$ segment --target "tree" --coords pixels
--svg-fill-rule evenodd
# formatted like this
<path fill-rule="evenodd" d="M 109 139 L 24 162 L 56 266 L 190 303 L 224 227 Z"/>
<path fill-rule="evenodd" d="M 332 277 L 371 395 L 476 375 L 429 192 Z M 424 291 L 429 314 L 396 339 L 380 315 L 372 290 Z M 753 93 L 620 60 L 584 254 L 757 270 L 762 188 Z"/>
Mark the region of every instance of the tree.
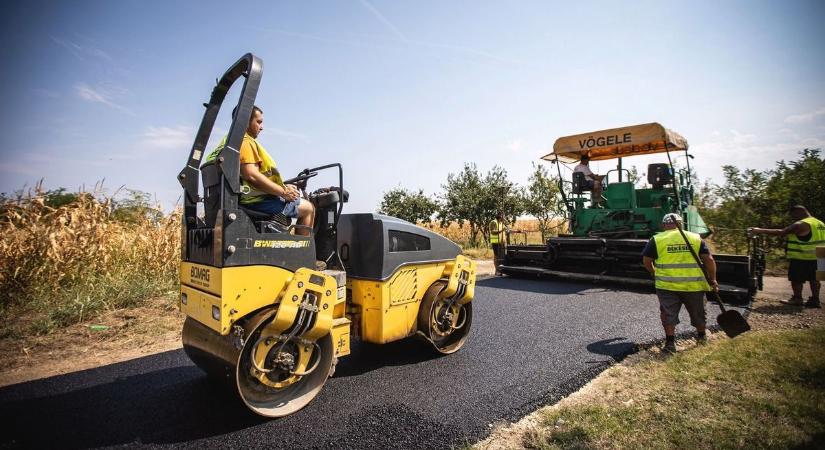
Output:
<path fill-rule="evenodd" d="M 53 208 L 58 208 L 65 205 L 73 203 L 79 200 L 80 197 L 85 195 L 87 196 L 91 195 L 87 193 L 82 193 L 67 192 L 66 188 L 60 187 L 61 188 L 46 191 L 42 194 L 43 196 L 44 205 Z"/>
<path fill-rule="evenodd" d="M 764 195 L 768 180 L 767 174 L 751 169 L 741 170 L 734 166 L 727 166 L 722 167 L 725 178 L 724 184 L 713 187 L 711 198 L 705 192 L 701 192 L 700 197 L 703 203 L 713 198 L 716 204 L 711 208 L 703 211 L 705 218 L 712 226 L 718 232 L 714 234 L 714 242 L 722 248 L 738 253 L 743 252 L 747 245 L 745 234 L 746 228 L 762 222 L 767 207 Z"/>
<path fill-rule="evenodd" d="M 714 230 L 713 241 L 723 251 L 741 252 L 745 249 L 746 243 L 744 228 L 755 226 L 775 228 L 783 228 L 789 224 L 790 218 L 788 212 L 791 205 L 804 204 L 815 217 L 825 217 L 825 162 L 819 149 L 805 149 L 800 152 L 800 159 L 791 162 L 779 161 L 775 169 L 761 172 L 750 169 L 741 170 L 733 166 L 723 166 L 725 181 L 722 185 L 714 185 L 708 182 L 700 187 L 695 197 L 697 207 Z M 779 248 L 781 239 L 776 239 L 775 244 Z"/>
<path fill-rule="evenodd" d="M 444 190 L 439 215 L 443 226 L 454 220 L 461 226 L 467 221 L 471 227 L 470 245 L 475 247 L 478 243 L 477 237 L 479 232 L 486 241 L 489 236 L 489 231 L 486 225 L 496 217 L 499 211 L 503 212 L 508 219 L 512 221 L 523 212 L 523 203 L 518 187 L 507 179 L 507 172 L 503 168 L 495 166 L 482 178 L 477 169 L 476 165 L 472 163 L 465 163 L 463 170 L 457 174 L 448 174 L 447 184 L 441 186 Z"/>
<path fill-rule="evenodd" d="M 634 186 L 639 185 L 639 183 L 642 179 L 642 174 L 640 174 L 636 165 L 632 165 L 630 169 L 629 169 L 627 173 L 628 179 L 627 181 L 632 182 Z"/>
<path fill-rule="evenodd" d="M 789 207 L 798 204 L 804 205 L 813 216 L 821 219 L 825 217 L 825 158 L 820 156 L 821 149 L 805 149 L 800 152 L 801 159 L 788 163 L 781 161 L 777 164 L 777 168 L 769 172 L 771 176 L 764 193 L 766 205 L 769 209 L 770 213 L 765 223 L 771 226 L 786 226 L 789 219 L 788 213 Z"/>
<path fill-rule="evenodd" d="M 537 165 L 533 163 L 533 171 L 528 180 L 529 184 L 524 193 L 524 211 L 537 219 L 543 243 L 550 232 L 553 227 L 553 221 L 565 215 L 565 209 L 559 198 L 558 178 L 549 177 L 547 169 L 542 165 Z"/>
<path fill-rule="evenodd" d="M 510 181 L 506 170 L 498 166 L 494 166 L 485 176 L 482 184 L 481 211 L 484 218 L 482 224 L 486 225 L 497 217 L 499 213 L 503 213 L 506 223 L 513 223 L 524 211 L 524 198 L 521 189 L 514 183 Z M 481 231 L 485 242 L 489 241 L 490 233 L 488 226 L 482 226 Z"/>
<path fill-rule="evenodd" d="M 384 193 L 378 212 L 384 214 L 402 219 L 412 223 L 423 222 L 428 222 L 436 211 L 438 207 L 437 202 L 428 197 L 420 190 L 416 193 L 399 187 Z"/>
<path fill-rule="evenodd" d="M 470 245 L 476 246 L 476 235 L 480 226 L 484 224 L 483 215 L 479 213 L 479 206 L 482 193 L 482 179 L 474 163 L 465 163 L 463 170 L 457 174 L 448 173 L 447 182 L 441 186 L 444 190 L 438 214 L 441 220 L 442 226 L 447 226 L 448 222 L 455 221 L 462 227 L 465 221 L 469 222 L 471 230 Z"/>
<path fill-rule="evenodd" d="M 114 199 L 112 207 L 112 217 L 116 220 L 128 223 L 140 223 L 147 219 L 156 224 L 164 218 L 163 212 L 151 203 L 151 198 L 150 194 L 139 190 L 125 189 L 126 194 L 124 198 Z"/>

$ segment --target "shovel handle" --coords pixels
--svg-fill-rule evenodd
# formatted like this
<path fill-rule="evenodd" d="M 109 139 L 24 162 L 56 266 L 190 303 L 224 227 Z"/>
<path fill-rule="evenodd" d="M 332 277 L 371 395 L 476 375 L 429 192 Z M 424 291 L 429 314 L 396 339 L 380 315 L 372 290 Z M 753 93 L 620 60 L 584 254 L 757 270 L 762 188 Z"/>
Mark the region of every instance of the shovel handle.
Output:
<path fill-rule="evenodd" d="M 676 226 L 685 243 L 693 258 L 701 270 L 705 279 L 710 287 L 711 283 L 705 267 L 702 263 L 698 256 L 690 244 L 681 226 L 677 220 Z M 722 313 L 727 312 L 720 297 L 716 290 L 710 289 L 714 296 L 714 300 L 719 304 L 720 309 Z"/>

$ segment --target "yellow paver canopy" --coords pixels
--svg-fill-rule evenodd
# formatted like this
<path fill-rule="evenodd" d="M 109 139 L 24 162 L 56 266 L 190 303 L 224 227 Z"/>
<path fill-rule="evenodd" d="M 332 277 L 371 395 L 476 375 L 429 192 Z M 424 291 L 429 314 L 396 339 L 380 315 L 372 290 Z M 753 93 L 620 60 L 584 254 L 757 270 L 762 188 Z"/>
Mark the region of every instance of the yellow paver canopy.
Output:
<path fill-rule="evenodd" d="M 686 150 L 688 146 L 687 140 L 677 133 L 665 128 L 660 123 L 650 123 L 568 136 L 557 139 L 553 147 L 553 152 L 541 158 L 550 161 L 560 160 L 564 162 L 572 162 L 577 161 L 584 155 L 588 155 L 592 161 L 639 155 L 651 154 L 669 151 Z"/>

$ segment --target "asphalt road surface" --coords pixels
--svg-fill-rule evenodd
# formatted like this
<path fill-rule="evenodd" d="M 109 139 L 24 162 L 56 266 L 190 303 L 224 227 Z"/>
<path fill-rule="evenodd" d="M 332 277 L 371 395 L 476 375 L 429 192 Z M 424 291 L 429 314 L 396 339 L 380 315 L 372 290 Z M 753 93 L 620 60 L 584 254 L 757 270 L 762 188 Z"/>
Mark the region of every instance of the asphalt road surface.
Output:
<path fill-rule="evenodd" d="M 436 356 L 422 341 L 410 340 L 381 346 L 353 343 L 352 354 L 339 362 L 335 376 L 328 381 L 320 395 L 306 408 L 286 418 L 268 421 L 249 412 L 238 399 L 214 384 L 178 350 L 0 389 L 0 449 L 22 447 L 51 448 L 80 448 L 114 446 L 218 448 L 409 448 L 444 449 L 485 438 L 493 421 L 513 421 L 578 389 L 610 364 L 633 351 L 636 344 L 661 338 L 657 302 L 653 293 L 610 286 L 597 286 L 535 279 L 493 278 L 477 282 L 472 330 L 466 346 L 454 355 Z M 709 324 L 713 324 L 719 308 L 708 305 Z M 688 320 L 684 310 L 679 331 L 686 333 Z"/>

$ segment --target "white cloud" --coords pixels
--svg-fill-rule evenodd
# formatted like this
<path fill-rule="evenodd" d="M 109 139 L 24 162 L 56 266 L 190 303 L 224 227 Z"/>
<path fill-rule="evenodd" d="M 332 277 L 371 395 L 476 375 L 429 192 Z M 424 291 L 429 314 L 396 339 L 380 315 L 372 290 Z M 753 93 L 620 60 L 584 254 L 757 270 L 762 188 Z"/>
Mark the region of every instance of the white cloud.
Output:
<path fill-rule="evenodd" d="M 756 141 L 756 135 L 754 134 L 741 133 L 736 130 L 730 130 L 730 132 L 733 136 L 733 142 L 738 145 L 747 145 L 752 143 Z"/>
<path fill-rule="evenodd" d="M 134 115 L 130 110 L 112 101 L 111 96 L 106 90 L 100 88 L 96 89 L 85 83 L 80 83 L 75 86 L 75 91 L 80 98 L 91 103 L 100 103 L 131 115 Z"/>
<path fill-rule="evenodd" d="M 75 86 L 76 91 L 81 98 L 88 101 L 93 102 L 97 102 L 106 104 L 110 104 L 110 101 L 101 94 L 85 84 L 80 84 Z"/>
<path fill-rule="evenodd" d="M 103 60 L 107 62 L 111 62 L 112 58 L 110 55 L 101 49 L 89 46 L 82 46 L 74 42 L 52 36 L 51 37 L 52 41 L 65 49 L 80 60 L 83 60 L 87 57 L 91 57 Z"/>
<path fill-rule="evenodd" d="M 193 127 L 186 126 L 164 127 L 155 127 L 151 126 L 146 129 L 142 136 L 142 142 L 148 146 L 160 149 L 190 148 L 193 142 L 196 131 Z"/>
<path fill-rule="evenodd" d="M 825 140 L 820 136 L 809 135 L 803 136 L 783 130 L 763 135 L 744 133 L 733 130 L 717 139 L 697 144 L 691 146 L 691 152 L 696 158 L 690 163 L 696 170 L 701 179 L 710 178 L 717 182 L 722 182 L 722 174 L 721 167 L 725 165 L 734 165 L 742 169 L 750 168 L 762 171 L 774 168 L 779 160 L 793 160 L 797 158 L 800 151 L 806 148 L 825 148 Z"/>
<path fill-rule="evenodd" d="M 504 147 L 512 153 L 516 153 L 520 152 L 523 146 L 523 140 L 521 139 L 516 139 L 511 142 Z"/>
<path fill-rule="evenodd" d="M 407 42 L 408 40 L 398 27 L 396 26 L 379 11 L 367 0 L 361 0 L 361 4 L 368 10 L 383 24 L 395 35 L 403 42 Z"/>
<path fill-rule="evenodd" d="M 800 114 L 794 115 L 789 116 L 784 119 L 784 122 L 790 124 L 795 124 L 808 123 L 813 121 L 819 117 L 825 115 L 825 107 L 822 107 L 817 110 Z"/>

